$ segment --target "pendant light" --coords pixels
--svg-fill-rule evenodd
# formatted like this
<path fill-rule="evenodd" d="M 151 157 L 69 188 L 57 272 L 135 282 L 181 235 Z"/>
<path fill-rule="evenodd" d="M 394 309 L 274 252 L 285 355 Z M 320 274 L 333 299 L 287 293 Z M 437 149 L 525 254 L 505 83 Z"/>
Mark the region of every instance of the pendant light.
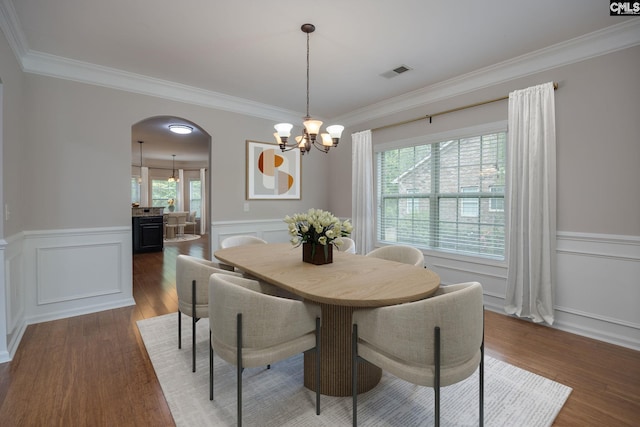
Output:
<path fill-rule="evenodd" d="M 179 182 L 179 178 L 175 176 L 175 154 L 173 154 L 173 160 L 172 175 L 168 178 L 168 182 Z"/>
<path fill-rule="evenodd" d="M 140 174 L 137 181 L 140 185 L 142 182 L 142 168 L 143 162 L 142 147 L 143 141 L 138 141 L 140 148 Z"/>

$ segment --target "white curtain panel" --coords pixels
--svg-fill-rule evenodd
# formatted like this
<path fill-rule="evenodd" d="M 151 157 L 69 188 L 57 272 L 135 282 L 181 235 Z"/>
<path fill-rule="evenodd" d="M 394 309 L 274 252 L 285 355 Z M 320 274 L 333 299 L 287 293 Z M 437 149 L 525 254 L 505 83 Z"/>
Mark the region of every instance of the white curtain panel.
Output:
<path fill-rule="evenodd" d="M 201 216 L 200 227 L 200 234 L 206 234 L 206 215 L 207 209 L 206 209 L 208 201 L 206 195 L 207 193 L 205 185 L 206 181 L 206 169 L 201 167 L 200 171 L 201 193 L 201 211 L 200 218 Z"/>
<path fill-rule="evenodd" d="M 505 312 L 552 325 L 554 319 L 556 231 L 556 142 L 554 92 L 553 83 L 548 83 L 510 93 L 508 119 L 508 171 L 507 189 L 508 211 L 508 268 Z"/>
<path fill-rule="evenodd" d="M 149 167 L 142 167 L 141 170 L 140 198 L 140 206 L 145 207 L 150 207 L 149 200 Z"/>
<path fill-rule="evenodd" d="M 366 130 L 352 134 L 352 219 L 353 229 L 352 238 L 355 242 L 356 250 L 358 254 L 365 254 L 373 249 L 375 236 L 374 227 L 374 205 L 373 167 L 372 134 L 371 130 Z"/>
<path fill-rule="evenodd" d="M 184 197 L 185 193 L 184 188 L 185 183 L 184 178 L 184 173 L 183 169 L 179 169 L 178 172 L 178 178 L 179 182 L 177 184 L 177 210 L 180 211 L 184 211 L 185 209 Z"/>

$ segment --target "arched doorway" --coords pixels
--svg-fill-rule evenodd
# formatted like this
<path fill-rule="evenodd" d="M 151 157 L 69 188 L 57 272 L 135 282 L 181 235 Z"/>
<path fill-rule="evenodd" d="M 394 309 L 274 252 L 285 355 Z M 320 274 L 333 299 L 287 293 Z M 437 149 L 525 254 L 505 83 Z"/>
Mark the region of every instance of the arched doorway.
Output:
<path fill-rule="evenodd" d="M 132 156 L 131 177 L 132 203 L 137 199 L 142 204 L 151 207 L 169 206 L 172 199 L 175 208 L 185 211 L 197 213 L 197 227 L 192 228 L 194 232 L 203 233 L 208 232 L 210 197 L 210 154 L 211 136 L 196 124 L 186 119 L 173 116 L 156 116 L 142 120 L 132 126 L 131 148 Z M 184 125 L 192 131 L 188 135 L 171 132 L 170 127 L 175 125 Z M 174 177 L 177 181 L 168 182 L 170 177 Z M 182 181 L 178 180 L 182 175 Z"/>

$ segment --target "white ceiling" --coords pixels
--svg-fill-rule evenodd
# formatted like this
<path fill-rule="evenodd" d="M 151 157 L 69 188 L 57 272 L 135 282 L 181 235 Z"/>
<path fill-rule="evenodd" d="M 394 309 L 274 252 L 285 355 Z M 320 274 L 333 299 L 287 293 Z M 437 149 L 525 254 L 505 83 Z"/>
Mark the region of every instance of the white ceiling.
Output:
<path fill-rule="evenodd" d="M 1 0 L 15 19 L 13 25 L 25 53 L 41 53 L 184 85 L 273 107 L 300 117 L 304 116 L 306 96 L 306 35 L 299 29 L 303 23 L 312 22 L 317 28 L 310 36 L 310 115 L 327 119 L 336 118 L 364 107 L 623 22 L 626 18 L 609 16 L 608 2 L 601 0 L 460 0 L 453 2 L 441 0 L 272 0 L 268 1 L 156 0 Z M 400 65 L 408 65 L 412 70 L 390 79 L 381 75 Z M 132 144 L 137 154 L 137 138 L 134 134 Z"/>

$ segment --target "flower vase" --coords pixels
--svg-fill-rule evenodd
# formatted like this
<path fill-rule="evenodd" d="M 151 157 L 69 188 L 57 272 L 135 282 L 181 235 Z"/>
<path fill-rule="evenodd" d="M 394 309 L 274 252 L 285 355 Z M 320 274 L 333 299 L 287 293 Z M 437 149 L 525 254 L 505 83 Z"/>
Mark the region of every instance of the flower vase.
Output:
<path fill-rule="evenodd" d="M 169 211 L 172 212 L 175 210 L 175 205 L 169 205 L 168 208 Z"/>
<path fill-rule="evenodd" d="M 324 245 L 312 243 L 303 243 L 302 247 L 303 249 L 303 262 L 319 265 L 328 264 L 333 262 L 332 256 L 333 252 L 333 245 Z"/>

